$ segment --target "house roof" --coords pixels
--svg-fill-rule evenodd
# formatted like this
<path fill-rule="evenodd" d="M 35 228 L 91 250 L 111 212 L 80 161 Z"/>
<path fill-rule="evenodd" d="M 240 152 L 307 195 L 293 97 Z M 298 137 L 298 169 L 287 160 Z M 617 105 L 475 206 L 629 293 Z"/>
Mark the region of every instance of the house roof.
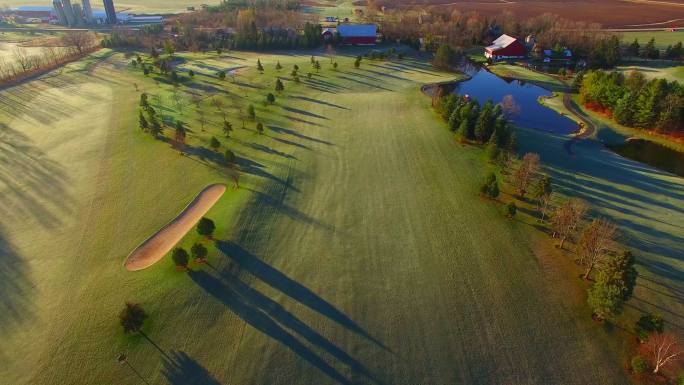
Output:
<path fill-rule="evenodd" d="M 374 24 L 341 24 L 337 26 L 337 31 L 340 36 L 345 37 L 375 37 L 377 32 L 377 26 Z"/>
<path fill-rule="evenodd" d="M 504 34 L 500 36 L 500 37 L 493 41 L 492 45 L 491 45 L 485 48 L 493 51 L 502 49 L 507 47 L 516 41 L 517 41 L 517 39 L 511 36 Z"/>

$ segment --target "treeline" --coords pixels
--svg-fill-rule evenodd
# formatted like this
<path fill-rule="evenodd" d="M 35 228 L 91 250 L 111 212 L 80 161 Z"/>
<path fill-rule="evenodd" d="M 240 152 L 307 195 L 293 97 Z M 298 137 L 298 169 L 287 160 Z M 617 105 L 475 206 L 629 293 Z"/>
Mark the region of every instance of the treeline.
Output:
<path fill-rule="evenodd" d="M 23 47 L 15 47 L 10 55 L 6 58 L 0 57 L 0 86 L 4 86 L 18 82 L 41 73 L 49 71 L 59 67 L 69 62 L 77 60 L 92 52 L 100 47 L 99 42 L 93 33 L 82 32 L 73 32 L 65 35 L 56 42 L 56 46 L 42 47 L 39 53 L 32 54 Z"/>
<path fill-rule="evenodd" d="M 261 9 L 292 10 L 300 10 L 301 5 L 299 0 L 223 0 L 217 5 L 208 7 L 209 12 L 217 12 L 248 8 Z"/>
<path fill-rule="evenodd" d="M 644 129 L 655 129 L 668 132 L 684 132 L 684 87 L 676 81 L 669 82 L 664 79 L 657 79 L 647 80 L 642 72 L 634 71 L 626 76 L 620 72 L 591 71 L 583 76 L 580 89 L 580 101 L 589 108 L 607 113 L 617 122 L 626 126 Z"/>
<path fill-rule="evenodd" d="M 452 93 L 447 96 L 439 97 L 436 106 L 438 112 L 447 123 L 449 128 L 460 141 L 476 141 L 480 143 L 492 143 L 496 148 L 514 151 L 516 139 L 504 114 L 504 109 L 501 104 L 494 105 L 490 99 L 481 106 L 477 99 L 458 95 Z"/>
<path fill-rule="evenodd" d="M 671 43 L 661 54 L 661 50 L 656 47 L 655 38 L 651 38 L 642 48 L 637 38 L 627 47 L 627 55 L 635 57 L 640 57 L 646 59 L 661 59 L 680 60 L 684 59 L 684 48 L 682 42 L 679 42 L 673 45 Z"/>
<path fill-rule="evenodd" d="M 295 11 L 270 8 L 236 8 L 232 5 L 227 7 L 210 8 L 202 11 L 181 15 L 171 29 L 172 34 L 168 34 L 161 30 L 151 30 L 143 29 L 138 31 L 115 29 L 102 45 L 109 47 L 162 48 L 165 41 L 171 40 L 177 50 L 186 50 L 190 51 L 242 49 L 256 50 L 269 49 L 310 49 L 322 45 L 322 29 L 320 25 L 308 21 L 309 17 Z"/>
<path fill-rule="evenodd" d="M 513 13 L 505 11 L 501 13 L 484 15 L 476 12 L 463 12 L 445 7 L 425 7 L 420 10 L 412 9 L 387 9 L 379 22 L 384 35 L 391 40 L 414 41 L 419 38 L 423 38 L 426 44 L 435 48 L 442 44 L 448 44 L 455 48 L 467 48 L 477 45 L 486 45 L 503 33 L 519 37 L 533 35 L 540 46 L 551 48 L 559 45 L 570 48 L 576 56 L 587 58 L 589 65 L 600 67 L 615 63 L 615 57 L 619 57 L 619 39 L 614 34 L 602 32 L 599 24 L 571 21 L 555 15 L 548 14 L 527 18 L 516 17 Z"/>

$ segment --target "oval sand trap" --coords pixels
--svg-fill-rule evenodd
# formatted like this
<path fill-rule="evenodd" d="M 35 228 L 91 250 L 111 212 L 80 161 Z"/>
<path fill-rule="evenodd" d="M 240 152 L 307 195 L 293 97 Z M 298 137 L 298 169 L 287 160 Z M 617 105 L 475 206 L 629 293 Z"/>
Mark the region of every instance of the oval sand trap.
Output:
<path fill-rule="evenodd" d="M 132 271 L 136 271 L 144 269 L 152 265 L 162 259 L 183 237 L 186 233 L 192 229 L 195 225 L 218 200 L 225 192 L 226 186 L 222 184 L 214 184 L 208 186 L 198 194 L 196 198 L 173 220 L 145 241 L 129 254 L 124 263 L 127 270 Z"/>

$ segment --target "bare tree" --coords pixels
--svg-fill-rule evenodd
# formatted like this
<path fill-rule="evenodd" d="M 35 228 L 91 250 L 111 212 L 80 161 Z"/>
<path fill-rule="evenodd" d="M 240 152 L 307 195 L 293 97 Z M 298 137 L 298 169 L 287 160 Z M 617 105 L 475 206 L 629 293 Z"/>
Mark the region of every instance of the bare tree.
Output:
<path fill-rule="evenodd" d="M 584 275 L 584 280 L 588 279 L 595 266 L 604 255 L 609 245 L 613 240 L 617 231 L 617 227 L 614 223 L 602 218 L 598 218 L 585 227 L 580 238 L 579 245 L 579 252 L 581 262 L 586 265 L 587 269 Z"/>
<path fill-rule="evenodd" d="M 186 104 L 186 99 L 183 95 L 183 94 L 178 91 L 177 87 L 174 87 L 173 91 L 172 92 L 172 98 L 176 107 L 179 111 L 181 115 L 183 115 L 183 111 Z"/>
<path fill-rule="evenodd" d="M 91 48 L 95 45 L 96 40 L 95 36 L 91 33 L 87 32 L 74 32 L 70 33 L 66 33 L 61 39 L 63 44 L 68 47 L 71 47 L 76 50 L 79 54 L 83 54 L 84 51 Z"/>
<path fill-rule="evenodd" d="M 519 114 L 520 112 L 520 107 L 517 103 L 512 95 L 505 95 L 501 103 L 502 110 L 504 114 L 508 119 Z"/>
<path fill-rule="evenodd" d="M 513 182 L 521 198 L 523 198 L 532 183 L 540 168 L 540 158 L 538 154 L 534 153 L 526 153 L 524 156 L 520 165 L 513 175 Z"/>
<path fill-rule="evenodd" d="M 539 198 L 538 209 L 538 210 L 541 214 L 540 222 L 544 222 L 550 211 L 552 207 L 552 195 L 554 194 L 544 194 Z"/>
<path fill-rule="evenodd" d="M 674 333 L 668 332 L 663 333 L 655 333 L 650 336 L 647 341 L 645 347 L 649 354 L 649 358 L 653 367 L 653 373 L 658 373 L 661 368 L 675 361 L 684 353 L 684 348 L 682 347 L 678 338 Z"/>
<path fill-rule="evenodd" d="M 204 131 L 205 131 L 205 124 L 207 123 L 207 119 L 203 110 L 202 109 L 198 109 L 197 111 L 198 117 L 197 119 L 201 126 L 201 130 Z"/>
<path fill-rule="evenodd" d="M 582 220 L 588 209 L 588 205 L 583 201 L 578 199 L 572 198 L 557 208 L 551 220 L 551 224 L 554 230 L 553 237 L 557 235 L 561 238 L 561 242 L 559 246 L 562 249 L 566 240 L 570 237 Z"/>
<path fill-rule="evenodd" d="M 22 47 L 15 47 L 12 52 L 16 62 L 21 66 L 23 73 L 29 70 L 31 66 L 31 59 L 26 49 Z"/>

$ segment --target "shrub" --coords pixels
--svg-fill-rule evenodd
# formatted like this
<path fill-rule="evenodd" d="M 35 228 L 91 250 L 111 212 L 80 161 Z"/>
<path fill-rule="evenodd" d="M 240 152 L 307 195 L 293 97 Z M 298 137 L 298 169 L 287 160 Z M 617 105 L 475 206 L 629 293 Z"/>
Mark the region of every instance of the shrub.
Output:
<path fill-rule="evenodd" d="M 507 217 L 512 218 L 516 215 L 517 211 L 517 207 L 515 203 L 514 202 L 510 202 L 506 205 L 505 212 Z"/>
<path fill-rule="evenodd" d="M 276 98 L 275 98 L 274 94 L 270 93 L 268 93 L 267 98 L 266 97 L 268 103 L 272 103 L 271 104 L 275 102 Z"/>
<path fill-rule="evenodd" d="M 197 231 L 200 235 L 208 237 L 210 237 L 213 233 L 215 229 L 215 225 L 213 221 L 208 218 L 205 217 L 201 218 L 197 226 Z"/>
<path fill-rule="evenodd" d="M 237 159 L 235 154 L 229 149 L 225 152 L 224 156 L 226 163 L 230 166 L 234 164 L 235 164 L 236 160 Z"/>
<path fill-rule="evenodd" d="M 191 248 L 191 253 L 194 259 L 196 259 L 199 263 L 203 262 L 208 254 L 208 252 L 207 248 L 203 245 L 199 243 L 195 243 Z"/>
<path fill-rule="evenodd" d="M 142 307 L 138 304 L 126 302 L 124 309 L 123 308 L 119 315 L 120 322 L 123 328 L 125 333 L 135 332 L 139 332 L 145 320 L 148 316 Z"/>
<path fill-rule="evenodd" d="M 212 137 L 210 142 L 210 146 L 215 150 L 217 150 L 220 146 L 221 145 L 217 138 L 213 137 Z"/>
<path fill-rule="evenodd" d="M 636 321 L 634 328 L 634 332 L 641 341 L 645 341 L 648 340 L 649 335 L 655 332 L 662 332 L 664 327 L 664 322 L 662 318 L 658 315 L 648 313 L 642 315 L 638 321 Z"/>
<path fill-rule="evenodd" d="M 264 130 L 263 125 L 260 121 L 258 124 L 257 122 L 256 129 L 259 134 L 263 134 Z"/>
<path fill-rule="evenodd" d="M 195 74 L 193 70 L 189 70 L 188 73 L 189 77 L 193 78 Z"/>
<path fill-rule="evenodd" d="M 217 74 L 218 78 L 222 80 L 224 80 L 226 76 L 226 75 L 225 71 L 219 71 Z"/>
<path fill-rule="evenodd" d="M 254 119 L 256 117 L 256 113 L 255 110 L 254 105 L 250 104 L 248 107 L 247 112 L 250 118 Z"/>
<path fill-rule="evenodd" d="M 175 248 L 172 253 L 172 258 L 178 269 L 183 269 L 187 268 L 189 258 L 186 250 L 182 248 Z"/>
<path fill-rule="evenodd" d="M 648 366 L 647 362 L 644 358 L 639 355 L 637 355 L 632 358 L 631 362 L 631 366 L 634 373 L 640 374 L 644 373 L 648 370 Z"/>

